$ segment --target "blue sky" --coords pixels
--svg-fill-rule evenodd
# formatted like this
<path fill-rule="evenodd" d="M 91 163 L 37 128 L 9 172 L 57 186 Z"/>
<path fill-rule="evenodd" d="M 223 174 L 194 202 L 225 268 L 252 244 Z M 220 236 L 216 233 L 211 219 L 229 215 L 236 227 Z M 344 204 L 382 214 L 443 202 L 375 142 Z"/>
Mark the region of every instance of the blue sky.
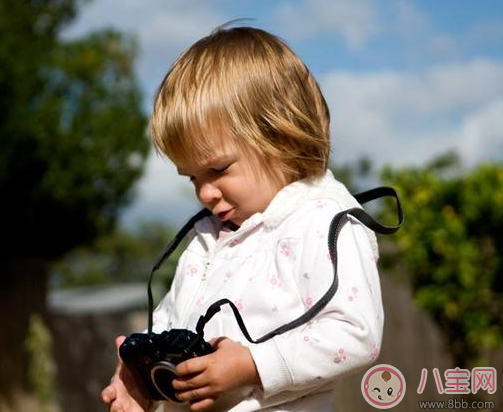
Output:
<path fill-rule="evenodd" d="M 365 155 L 369 156 L 377 167 L 387 164 L 398 166 L 419 165 L 450 149 L 457 150 L 468 167 L 485 160 L 503 161 L 503 2 L 495 0 L 296 0 L 289 1 L 241 0 L 93 0 L 84 4 L 78 18 L 64 34 L 69 37 L 79 36 L 92 30 L 110 27 L 125 31 L 137 37 L 139 48 L 137 74 L 145 96 L 144 107 L 149 113 L 154 92 L 173 59 L 187 47 L 219 25 L 236 18 L 251 18 L 243 24 L 262 28 L 282 37 L 306 63 L 320 83 L 330 108 L 332 117 L 332 161 L 349 162 Z M 175 168 L 167 161 L 152 153 L 144 176 L 137 186 L 138 199 L 124 212 L 123 221 L 127 226 L 143 220 L 160 219 L 177 226 L 199 207 L 188 182 L 177 176 Z"/>

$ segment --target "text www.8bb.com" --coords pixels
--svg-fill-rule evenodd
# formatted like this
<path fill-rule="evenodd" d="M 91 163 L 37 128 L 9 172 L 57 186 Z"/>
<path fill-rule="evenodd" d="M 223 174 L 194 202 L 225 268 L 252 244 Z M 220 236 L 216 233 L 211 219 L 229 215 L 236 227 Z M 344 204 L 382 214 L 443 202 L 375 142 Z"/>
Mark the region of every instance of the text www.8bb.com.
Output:
<path fill-rule="evenodd" d="M 471 409 L 476 410 L 487 410 L 495 408 L 493 401 L 475 401 L 469 402 L 463 399 L 452 398 L 447 401 L 419 401 L 418 403 L 420 409 L 434 409 L 467 410 Z"/>

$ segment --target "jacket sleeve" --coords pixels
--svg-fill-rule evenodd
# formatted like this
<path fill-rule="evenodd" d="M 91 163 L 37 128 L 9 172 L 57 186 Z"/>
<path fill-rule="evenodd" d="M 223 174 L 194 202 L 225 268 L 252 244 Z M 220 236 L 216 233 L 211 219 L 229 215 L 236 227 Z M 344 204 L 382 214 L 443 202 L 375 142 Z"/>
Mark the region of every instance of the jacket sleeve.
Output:
<path fill-rule="evenodd" d="M 261 344 L 250 347 L 262 383 L 263 397 L 268 398 L 283 391 L 316 391 L 317 387 L 325 389 L 338 378 L 357 371 L 370 364 L 378 355 L 382 336 L 383 313 L 379 280 L 376 266 L 377 254 L 372 250 L 368 231 L 355 219 L 349 217 L 340 233 L 337 245 L 338 259 L 338 288 L 335 295 L 324 309 L 310 322 Z M 307 311 L 327 290 L 333 279 L 333 268 L 328 249 L 327 240 L 329 224 L 336 212 L 331 208 L 319 211 L 314 223 L 308 216 L 297 226 L 303 233 L 297 255 L 294 273 L 300 296 Z"/>

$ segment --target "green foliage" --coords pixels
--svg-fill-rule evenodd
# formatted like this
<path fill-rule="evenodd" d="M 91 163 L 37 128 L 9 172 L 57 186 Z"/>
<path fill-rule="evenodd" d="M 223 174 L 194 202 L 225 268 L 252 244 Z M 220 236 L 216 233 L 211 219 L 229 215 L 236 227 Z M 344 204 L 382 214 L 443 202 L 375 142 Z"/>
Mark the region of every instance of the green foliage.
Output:
<path fill-rule="evenodd" d="M 330 165 L 329 167 L 336 179 L 345 184 L 351 193 L 355 193 L 366 186 L 370 176 L 373 171 L 373 166 L 370 159 L 363 157 L 357 160 L 354 164 Z"/>
<path fill-rule="evenodd" d="M 41 412 L 46 412 L 50 411 L 54 399 L 56 375 L 56 369 L 52 355 L 52 340 L 51 335 L 41 316 L 37 315 L 33 315 L 30 319 L 28 335 L 25 342 L 25 346 L 29 354 L 30 361 L 29 370 L 29 378 L 38 402 L 39 406 Z"/>
<path fill-rule="evenodd" d="M 94 285 L 101 285 L 114 283 L 147 282 L 150 271 L 174 235 L 171 231 L 158 222 L 145 223 L 135 232 L 119 229 L 97 238 L 91 247 L 80 247 L 73 250 L 66 255 L 53 266 L 52 273 L 52 281 L 53 287 L 74 287 Z M 165 289 L 170 283 L 176 267 L 176 263 L 185 246 L 181 245 L 154 276 L 157 284 L 162 286 L 161 289 Z"/>
<path fill-rule="evenodd" d="M 0 189 L 3 197 L 1 214 L 8 217 L 2 229 L 4 237 L 9 239 L 8 246 L 1 252 L 11 258 L 33 256 L 56 258 L 77 245 L 91 241 L 96 236 L 113 227 L 119 210 L 130 200 L 132 183 L 141 176 L 149 145 L 145 135 L 146 119 L 141 110 L 141 97 L 134 73 L 135 44 L 133 40 L 113 31 L 94 33 L 78 40 L 64 41 L 58 37 L 61 28 L 73 18 L 78 0 L 14 1 L 0 0 L 0 128 Z"/>
<path fill-rule="evenodd" d="M 459 366 L 470 360 L 476 360 L 485 348 L 494 348 L 503 343 L 503 261 L 501 254 L 503 247 L 503 165 L 491 163 L 481 164 L 470 172 L 462 172 L 455 156 L 449 154 L 436 160 L 425 168 L 384 169 L 383 180 L 397 189 L 400 193 L 406 215 L 406 224 L 393 238 L 397 246 L 395 258 L 404 270 L 404 275 L 411 279 L 416 302 L 428 311 L 440 325 Z M 392 208 L 385 210 L 385 218 L 391 218 Z"/>

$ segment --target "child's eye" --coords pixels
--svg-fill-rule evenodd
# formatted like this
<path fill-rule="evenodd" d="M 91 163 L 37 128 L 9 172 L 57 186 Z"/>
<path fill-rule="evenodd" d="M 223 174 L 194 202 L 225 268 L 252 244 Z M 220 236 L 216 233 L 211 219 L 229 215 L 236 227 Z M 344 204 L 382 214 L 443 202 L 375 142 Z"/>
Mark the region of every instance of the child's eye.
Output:
<path fill-rule="evenodd" d="M 393 392 L 393 388 L 391 387 L 389 387 L 387 391 L 387 393 L 390 397 L 391 396 Z"/>
<path fill-rule="evenodd" d="M 226 171 L 230 166 L 231 165 L 228 165 L 222 168 L 212 168 L 211 171 L 215 173 L 221 173 Z"/>

